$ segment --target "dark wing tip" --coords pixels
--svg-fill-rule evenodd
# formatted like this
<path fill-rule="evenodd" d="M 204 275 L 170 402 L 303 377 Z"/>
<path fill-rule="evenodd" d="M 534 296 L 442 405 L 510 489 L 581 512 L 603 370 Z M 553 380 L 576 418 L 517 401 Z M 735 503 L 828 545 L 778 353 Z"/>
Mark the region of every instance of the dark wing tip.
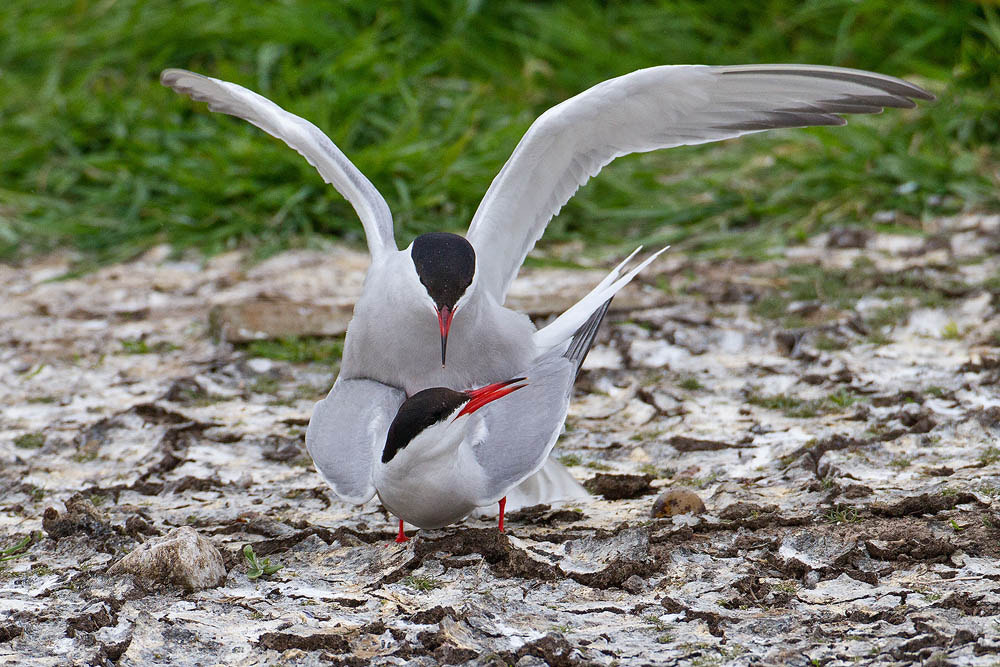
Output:
<path fill-rule="evenodd" d="M 820 78 L 850 82 L 881 90 L 892 95 L 928 100 L 936 99 L 933 94 L 918 86 L 902 79 L 859 70 L 818 66 L 814 68 L 776 65 L 756 67 L 752 66 L 739 66 L 731 68 L 721 68 L 721 74 L 726 76 L 743 75 L 802 76 L 812 78 Z"/>
<path fill-rule="evenodd" d="M 576 375 L 578 375 L 595 339 L 599 327 L 607 312 L 613 297 L 607 300 L 603 305 L 593 312 L 586 322 L 580 326 L 573 336 L 570 344 L 563 356 L 575 365 Z"/>
<path fill-rule="evenodd" d="M 790 111 L 775 111 L 773 112 L 763 112 L 761 117 L 756 119 L 717 126 L 713 127 L 717 129 L 731 131 L 755 131 L 785 128 L 791 128 L 815 126 L 842 126 L 848 122 L 840 116 L 826 113 Z"/>
<path fill-rule="evenodd" d="M 180 78 L 188 76 L 194 74 L 185 70 L 177 68 L 169 68 L 162 71 L 159 78 L 161 84 L 168 87 L 174 87 Z"/>

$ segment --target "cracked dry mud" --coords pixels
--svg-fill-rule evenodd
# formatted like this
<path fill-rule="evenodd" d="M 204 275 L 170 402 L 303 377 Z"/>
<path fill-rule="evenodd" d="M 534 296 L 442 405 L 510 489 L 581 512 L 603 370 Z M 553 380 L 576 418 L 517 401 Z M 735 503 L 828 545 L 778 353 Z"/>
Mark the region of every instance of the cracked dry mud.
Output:
<path fill-rule="evenodd" d="M 405 545 L 391 544 L 394 524 L 375 502 L 359 509 L 336 501 L 310 466 L 302 441 L 311 406 L 331 385 L 336 366 L 266 359 L 244 341 L 259 332 L 338 336 L 363 277 L 365 255 L 352 251 L 290 252 L 248 269 L 238 253 L 201 261 L 169 261 L 164 250 L 75 279 L 50 281 L 68 268 L 64 256 L 0 269 L 0 401 L 0 664 L 637 664 L 909 664 L 995 665 L 1000 658 L 1000 216 L 966 216 L 934 222 L 927 238 L 835 231 L 763 262 L 695 260 L 673 250 L 617 301 L 582 376 L 557 453 L 599 496 L 571 507 L 534 507 L 511 514 L 505 536 L 486 518 L 419 534 Z M 184 525 L 218 547 L 227 573 L 222 586 L 198 590 L 107 573 L 125 554 Z M 589 288 L 601 270 L 533 269 L 521 277 L 511 300 L 541 321 Z M 703 514 L 651 519 L 654 498 L 666 488 L 695 492 L 707 506 Z M 246 544 L 284 569 L 252 580 L 242 550 Z"/>

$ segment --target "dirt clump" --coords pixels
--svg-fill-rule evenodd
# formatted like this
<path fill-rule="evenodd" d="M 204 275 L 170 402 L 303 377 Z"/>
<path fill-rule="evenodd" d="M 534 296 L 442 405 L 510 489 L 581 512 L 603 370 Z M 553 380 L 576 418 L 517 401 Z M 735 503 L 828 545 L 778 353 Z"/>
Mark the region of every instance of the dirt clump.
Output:
<path fill-rule="evenodd" d="M 651 483 L 654 478 L 652 474 L 617 474 L 599 473 L 584 482 L 584 487 L 593 494 L 602 496 L 606 500 L 618 500 L 636 498 L 652 493 L 654 490 Z"/>
<path fill-rule="evenodd" d="M 256 644 L 263 648 L 283 652 L 290 649 L 297 649 L 305 651 L 327 650 L 333 653 L 349 653 L 351 649 L 350 644 L 346 638 L 340 634 L 322 633 L 302 635 L 280 632 L 266 632 L 257 639 Z"/>
<path fill-rule="evenodd" d="M 78 492 L 65 501 L 66 513 L 61 513 L 54 507 L 48 507 L 44 512 L 42 524 L 43 530 L 53 539 L 58 539 L 81 533 L 98 538 L 107 537 L 113 534 L 113 530 L 107 519 L 95 506 L 92 501 Z"/>

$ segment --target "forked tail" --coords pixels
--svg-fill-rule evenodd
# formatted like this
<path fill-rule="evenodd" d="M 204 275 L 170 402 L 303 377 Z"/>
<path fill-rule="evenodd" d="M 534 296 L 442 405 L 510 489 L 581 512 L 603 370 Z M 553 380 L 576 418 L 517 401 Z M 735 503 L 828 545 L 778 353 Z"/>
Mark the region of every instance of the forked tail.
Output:
<path fill-rule="evenodd" d="M 536 332 L 532 338 L 538 352 L 543 352 L 571 340 L 566 356 L 577 362 L 579 366 L 593 342 L 594 335 L 610 304 L 612 298 L 623 288 L 642 270 L 666 250 L 670 247 L 668 245 L 643 261 L 622 276 L 624 266 L 643 248 L 640 246 L 614 269 L 584 297 L 549 324 Z M 582 351 L 577 349 L 582 344 Z"/>

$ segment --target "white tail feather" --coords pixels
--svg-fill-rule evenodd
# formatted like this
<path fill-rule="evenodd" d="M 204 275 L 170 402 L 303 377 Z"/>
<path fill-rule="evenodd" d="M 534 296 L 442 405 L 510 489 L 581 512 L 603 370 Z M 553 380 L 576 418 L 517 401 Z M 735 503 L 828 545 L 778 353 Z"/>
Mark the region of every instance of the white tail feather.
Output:
<path fill-rule="evenodd" d="M 633 280 L 635 276 L 671 246 L 666 246 L 643 261 L 624 275 L 620 275 L 623 268 L 642 248 L 641 246 L 617 266 L 596 286 L 585 296 L 549 324 L 536 332 L 532 337 L 537 351 L 541 353 L 567 341 L 587 320 L 593 312 Z"/>
<path fill-rule="evenodd" d="M 512 489 L 507 494 L 506 511 L 511 512 L 542 503 L 552 505 L 576 502 L 587 499 L 590 495 L 565 467 L 554 458 L 549 457 L 541 469 Z M 474 516 L 497 516 L 499 506 L 492 504 L 485 507 L 477 508 Z"/>

